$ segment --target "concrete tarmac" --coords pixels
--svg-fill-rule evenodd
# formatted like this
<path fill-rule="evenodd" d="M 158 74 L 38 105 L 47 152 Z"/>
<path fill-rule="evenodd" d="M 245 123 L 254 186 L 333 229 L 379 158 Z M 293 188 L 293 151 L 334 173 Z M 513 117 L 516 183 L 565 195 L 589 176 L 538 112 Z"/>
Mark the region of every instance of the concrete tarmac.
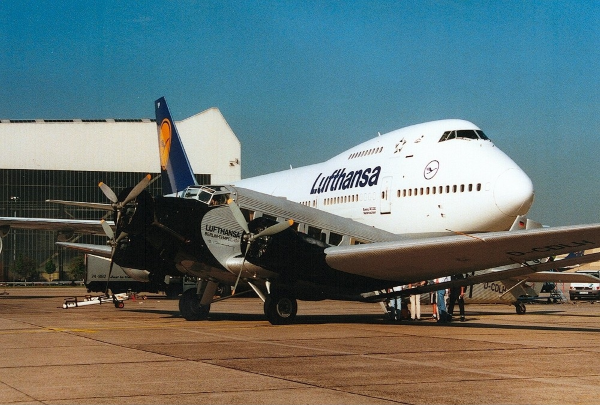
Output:
<path fill-rule="evenodd" d="M 395 323 L 385 320 L 380 305 L 329 301 L 299 303 L 297 321 L 294 325 L 272 326 L 266 321 L 259 298 L 236 298 L 214 303 L 209 321 L 187 322 L 178 314 L 178 302 L 159 295 L 148 294 L 145 300 L 128 300 L 122 310 L 108 304 L 62 309 L 65 298 L 87 294 L 82 287 L 55 287 L 23 288 L 13 287 L 0 292 L 0 403 L 7 404 L 424 404 L 594 404 L 600 403 L 600 303 L 529 304 L 525 315 L 516 315 L 514 307 L 506 305 L 467 305 L 467 321 L 441 325 L 429 320 Z M 430 317 L 430 305 L 422 305 L 424 317 Z"/>

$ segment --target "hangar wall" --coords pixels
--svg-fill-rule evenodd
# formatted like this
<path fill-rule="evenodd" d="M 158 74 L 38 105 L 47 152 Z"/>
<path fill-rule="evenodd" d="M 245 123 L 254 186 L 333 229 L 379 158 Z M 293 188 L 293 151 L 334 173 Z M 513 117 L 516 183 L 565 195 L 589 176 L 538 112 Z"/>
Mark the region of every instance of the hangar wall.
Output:
<path fill-rule="evenodd" d="M 160 194 L 162 187 L 160 176 L 157 127 L 154 119 L 127 119 L 19 120 L 1 119 L 0 124 L 0 135 L 5 153 L 0 161 L 0 216 L 56 218 L 101 219 L 105 212 L 46 203 L 46 199 L 55 199 L 94 202 L 107 202 L 97 185 L 102 180 L 116 191 L 135 185 L 148 173 L 152 174 L 154 181 L 147 190 L 152 194 Z M 217 108 L 210 109 L 176 123 L 191 164 L 199 184 L 227 184 L 241 179 L 241 144 Z M 12 281 L 20 277 L 10 270 L 19 256 L 32 259 L 43 274 L 45 262 L 52 259 L 60 270 L 60 279 L 70 279 L 65 271 L 69 261 L 79 253 L 59 249 L 54 243 L 57 237 L 55 232 L 13 230 L 4 238 L 0 262 L 0 280 Z M 87 236 L 78 238 L 78 242 L 105 244 L 105 238 Z"/>
<path fill-rule="evenodd" d="M 43 170 L 101 171 L 159 173 L 158 141 L 155 119 L 118 119 L 96 120 L 77 119 L 71 120 L 8 120 L 2 119 L 0 125 L 0 135 L 3 142 L 3 150 L 10 152 L 5 154 L 0 162 L 0 168 Z M 190 162 L 195 173 L 210 174 L 213 184 L 224 184 L 239 180 L 241 175 L 240 161 L 241 155 L 241 144 L 217 108 L 212 108 L 176 123 Z"/>

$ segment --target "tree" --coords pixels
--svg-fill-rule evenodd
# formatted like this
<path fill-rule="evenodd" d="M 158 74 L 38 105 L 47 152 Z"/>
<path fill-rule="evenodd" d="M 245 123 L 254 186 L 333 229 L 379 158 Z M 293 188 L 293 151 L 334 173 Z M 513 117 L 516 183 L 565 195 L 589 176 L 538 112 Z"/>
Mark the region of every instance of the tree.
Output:
<path fill-rule="evenodd" d="M 56 266 L 53 260 L 48 260 L 45 265 L 45 271 L 50 277 L 49 276 L 51 282 L 52 279 L 52 275 L 56 270 Z"/>
<path fill-rule="evenodd" d="M 83 280 L 85 273 L 85 267 L 84 256 L 80 255 L 74 258 L 70 263 L 68 269 L 71 275 L 74 280 Z"/>
<path fill-rule="evenodd" d="M 39 275 L 36 264 L 33 259 L 25 256 L 24 257 L 22 253 L 18 253 L 15 261 L 13 262 L 11 270 L 20 278 L 26 280 L 37 280 Z"/>

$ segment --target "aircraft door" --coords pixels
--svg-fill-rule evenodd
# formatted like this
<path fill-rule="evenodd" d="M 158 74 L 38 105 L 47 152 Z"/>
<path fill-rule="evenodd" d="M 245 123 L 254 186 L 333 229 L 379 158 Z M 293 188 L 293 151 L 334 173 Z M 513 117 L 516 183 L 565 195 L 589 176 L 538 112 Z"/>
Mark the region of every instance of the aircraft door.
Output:
<path fill-rule="evenodd" d="M 392 177 L 384 177 L 382 180 L 380 192 L 380 214 L 391 214 L 391 194 L 390 196 L 391 191 Z"/>

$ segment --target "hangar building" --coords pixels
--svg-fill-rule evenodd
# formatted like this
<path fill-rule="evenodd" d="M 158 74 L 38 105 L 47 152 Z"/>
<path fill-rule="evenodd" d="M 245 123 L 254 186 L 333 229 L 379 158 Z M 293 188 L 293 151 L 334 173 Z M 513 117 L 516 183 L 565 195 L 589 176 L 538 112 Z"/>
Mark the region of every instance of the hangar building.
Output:
<path fill-rule="evenodd" d="M 47 203 L 47 199 L 95 202 L 108 202 L 98 186 L 99 181 L 106 183 L 118 194 L 121 189 L 135 185 L 149 172 L 154 180 L 147 190 L 153 195 L 161 194 L 161 184 L 157 129 L 155 119 L 83 119 L 61 120 L 43 119 L 21 120 L 2 119 L 0 123 L 0 136 L 3 141 L 3 155 L 0 161 L 0 216 L 56 218 L 101 219 L 106 212 Z M 218 109 L 211 108 L 176 123 L 191 164 L 199 184 L 226 184 L 241 179 L 241 144 Z M 63 251 L 53 244 L 59 235 L 54 232 L 11 230 L 2 241 L 0 281 L 13 281 L 20 276 L 11 270 L 18 258 L 32 260 L 43 275 L 46 263 L 51 259 L 59 270 L 52 279 L 69 277 L 63 273 L 75 252 Z M 78 238 L 78 242 L 105 243 L 105 238 L 86 236 Z"/>

